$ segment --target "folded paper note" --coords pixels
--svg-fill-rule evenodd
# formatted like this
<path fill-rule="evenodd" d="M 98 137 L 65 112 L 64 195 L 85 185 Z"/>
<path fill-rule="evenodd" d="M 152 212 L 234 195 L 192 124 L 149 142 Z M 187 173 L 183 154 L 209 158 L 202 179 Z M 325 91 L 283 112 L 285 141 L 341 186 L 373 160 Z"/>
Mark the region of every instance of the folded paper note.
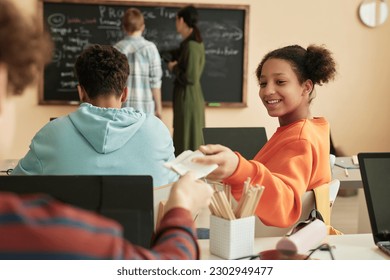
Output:
<path fill-rule="evenodd" d="M 171 169 L 176 172 L 180 175 L 183 175 L 189 171 L 195 171 L 195 177 L 198 179 L 206 176 L 219 166 L 216 164 L 206 165 L 193 162 L 192 160 L 197 157 L 201 157 L 206 156 L 198 150 L 196 151 L 187 150 L 182 153 L 176 158 L 172 161 L 165 163 L 164 166 Z"/>

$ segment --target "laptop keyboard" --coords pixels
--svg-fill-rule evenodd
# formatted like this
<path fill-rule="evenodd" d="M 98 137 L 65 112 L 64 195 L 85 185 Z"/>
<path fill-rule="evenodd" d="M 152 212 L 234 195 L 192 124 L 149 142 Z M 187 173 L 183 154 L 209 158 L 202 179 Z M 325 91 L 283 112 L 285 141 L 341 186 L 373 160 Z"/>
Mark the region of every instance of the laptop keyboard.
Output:
<path fill-rule="evenodd" d="M 378 242 L 378 247 L 384 252 L 388 255 L 390 256 L 390 242 Z"/>

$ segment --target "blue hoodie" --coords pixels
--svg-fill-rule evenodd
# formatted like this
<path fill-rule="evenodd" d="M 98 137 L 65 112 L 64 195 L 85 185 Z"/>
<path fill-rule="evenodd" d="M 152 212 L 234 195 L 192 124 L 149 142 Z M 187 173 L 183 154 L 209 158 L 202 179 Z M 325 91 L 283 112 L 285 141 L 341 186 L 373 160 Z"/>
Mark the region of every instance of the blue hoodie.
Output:
<path fill-rule="evenodd" d="M 160 186 L 177 180 L 177 175 L 164 167 L 163 163 L 174 159 L 174 149 L 172 139 L 168 129 L 161 121 L 153 115 L 147 115 L 131 108 L 124 108 L 120 109 L 96 107 L 88 103 L 83 103 L 76 111 L 64 117 L 58 118 L 50 122 L 39 131 L 32 140 L 29 151 L 25 157 L 20 160 L 12 175 L 37 175 L 41 174 L 52 175 L 151 175 L 155 186 Z"/>

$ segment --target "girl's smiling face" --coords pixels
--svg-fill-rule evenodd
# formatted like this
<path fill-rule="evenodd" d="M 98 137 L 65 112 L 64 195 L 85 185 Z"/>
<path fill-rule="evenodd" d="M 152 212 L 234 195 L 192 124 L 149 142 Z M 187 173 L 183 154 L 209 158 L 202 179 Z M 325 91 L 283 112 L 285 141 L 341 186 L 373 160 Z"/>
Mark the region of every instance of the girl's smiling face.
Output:
<path fill-rule="evenodd" d="M 296 74 L 288 61 L 281 59 L 271 58 L 264 63 L 259 80 L 260 89 L 259 91 L 259 95 L 270 116 L 279 118 L 280 125 L 286 125 L 296 121 L 310 116 L 309 107 L 309 97 L 314 85 L 311 80 L 306 80 L 301 85 Z"/>

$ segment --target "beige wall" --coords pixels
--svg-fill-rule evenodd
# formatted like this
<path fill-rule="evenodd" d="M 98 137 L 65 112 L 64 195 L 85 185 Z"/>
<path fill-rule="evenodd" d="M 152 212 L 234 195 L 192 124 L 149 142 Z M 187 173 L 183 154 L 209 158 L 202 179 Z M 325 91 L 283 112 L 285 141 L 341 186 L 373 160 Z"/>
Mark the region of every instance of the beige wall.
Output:
<path fill-rule="evenodd" d="M 299 44 L 305 47 L 310 43 L 324 44 L 332 50 L 338 63 L 339 74 L 336 81 L 322 87 L 317 87 L 317 96 L 312 106 L 312 114 L 316 116 L 324 116 L 329 120 L 335 145 L 347 155 L 355 154 L 361 151 L 390 151 L 390 131 L 389 127 L 390 109 L 390 19 L 383 25 L 374 29 L 364 26 L 359 20 L 357 11 L 361 0 L 351 0 L 347 1 L 333 0 L 322 1 L 318 0 L 238 0 L 234 1 L 208 0 L 197 0 L 201 3 L 230 4 L 243 4 L 250 5 L 249 26 L 248 69 L 247 90 L 248 88 L 248 108 L 208 108 L 206 112 L 206 126 L 266 126 L 268 137 L 272 135 L 278 125 L 277 120 L 269 117 L 259 100 L 257 82 L 253 74 L 259 61 L 265 53 L 275 48 L 290 44 Z M 9 158 L 20 158 L 27 152 L 31 138 L 51 117 L 64 115 L 74 110 L 74 106 L 64 106 L 38 105 L 37 89 L 33 89 L 22 97 L 17 98 L 17 111 L 18 117 L 15 146 L 9 153 Z M 172 117 L 171 108 L 164 108 L 163 120 L 171 129 Z M 24 10 L 34 13 L 34 0 L 16 0 L 23 3 Z M 188 1 L 175 1 L 169 0 L 160 2 L 171 2 L 188 3 Z"/>

